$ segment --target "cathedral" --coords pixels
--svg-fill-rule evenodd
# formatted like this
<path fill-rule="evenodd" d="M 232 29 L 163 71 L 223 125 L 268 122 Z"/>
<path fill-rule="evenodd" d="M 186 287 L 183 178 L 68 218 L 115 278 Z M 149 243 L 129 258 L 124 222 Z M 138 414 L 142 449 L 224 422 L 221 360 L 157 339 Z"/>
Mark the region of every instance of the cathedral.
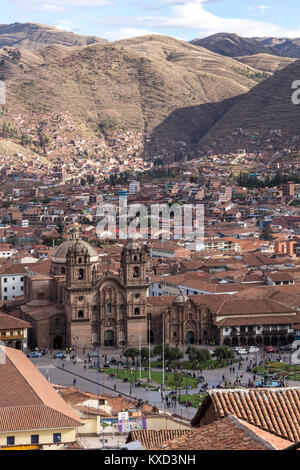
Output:
<path fill-rule="evenodd" d="M 99 270 L 98 255 L 92 246 L 80 238 L 78 229 L 73 229 L 72 238 L 58 246 L 52 254 L 51 272 L 44 274 L 34 274 L 25 278 L 25 303 L 20 307 L 21 318 L 31 323 L 29 342 L 31 347 L 62 349 L 72 346 L 81 348 L 100 347 L 120 348 L 162 343 L 163 337 L 169 345 L 205 344 L 216 335 L 211 312 L 200 300 L 201 296 L 194 296 L 194 300 L 183 295 L 163 297 L 147 297 L 149 286 L 147 272 L 149 261 L 149 249 L 147 245 L 130 242 L 123 248 L 118 276 L 109 270 L 104 272 Z"/>
<path fill-rule="evenodd" d="M 121 265 L 118 276 L 110 271 L 103 272 L 98 270 L 98 255 L 92 246 L 80 238 L 78 229 L 74 229 L 72 233 L 72 239 L 64 242 L 56 248 L 52 255 L 51 272 L 46 275 L 36 275 L 25 277 L 25 305 L 21 306 L 22 317 L 28 319 L 33 326 L 30 341 L 32 346 L 61 349 L 73 345 L 80 347 L 102 346 L 109 347 L 137 346 L 141 344 L 147 344 L 147 295 L 148 285 L 146 275 L 146 268 L 149 257 L 147 246 L 129 242 L 123 250 L 121 260 Z"/>

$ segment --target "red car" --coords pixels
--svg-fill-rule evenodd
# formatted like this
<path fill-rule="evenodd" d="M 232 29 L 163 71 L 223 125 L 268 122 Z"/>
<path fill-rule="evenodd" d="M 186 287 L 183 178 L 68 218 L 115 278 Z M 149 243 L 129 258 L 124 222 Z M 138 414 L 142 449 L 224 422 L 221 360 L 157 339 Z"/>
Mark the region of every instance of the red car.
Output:
<path fill-rule="evenodd" d="M 274 353 L 274 351 L 273 347 L 269 346 L 265 346 L 264 349 L 265 352 L 270 353 Z"/>

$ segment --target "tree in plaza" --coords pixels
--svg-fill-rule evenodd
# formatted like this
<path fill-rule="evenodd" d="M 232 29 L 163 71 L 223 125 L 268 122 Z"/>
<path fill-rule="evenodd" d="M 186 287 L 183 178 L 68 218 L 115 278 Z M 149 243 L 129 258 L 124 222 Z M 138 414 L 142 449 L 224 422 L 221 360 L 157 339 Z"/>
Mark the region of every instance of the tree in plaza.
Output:
<path fill-rule="evenodd" d="M 213 354 L 217 359 L 219 361 L 225 360 L 227 362 L 232 359 L 234 358 L 234 352 L 226 346 L 220 346 L 216 348 Z"/>
<path fill-rule="evenodd" d="M 131 347 L 133 348 L 129 348 L 123 352 L 123 356 L 132 359 L 132 364 L 136 363 L 135 362 L 135 360 L 139 355 L 139 349 L 137 348 Z"/>
<path fill-rule="evenodd" d="M 147 347 L 142 347 L 141 350 L 141 360 L 144 361 L 148 359 L 149 357 L 149 348 Z M 153 357 L 153 353 L 154 352 L 150 351 L 150 357 Z"/>
<path fill-rule="evenodd" d="M 174 362 L 177 367 L 179 363 L 179 362 L 184 356 L 184 354 L 177 348 L 172 348 L 168 347 L 167 350 L 166 352 L 165 350 L 165 360 L 167 361 L 168 365 L 172 362 Z"/>
<path fill-rule="evenodd" d="M 184 357 L 184 355 L 178 348 L 174 348 L 170 347 L 167 343 L 164 346 L 164 358 L 167 363 L 168 367 L 171 362 L 173 362 L 178 365 L 180 360 Z M 154 357 L 159 356 L 161 362 L 163 359 L 163 344 L 159 344 L 157 345 L 156 345 L 153 351 L 153 355 Z"/>
<path fill-rule="evenodd" d="M 195 370 L 199 364 L 204 362 L 205 364 L 211 357 L 210 352 L 206 349 L 201 349 L 194 346 L 189 345 L 186 351 L 186 355 L 187 353 L 189 357 L 189 359 L 192 363 L 192 368 L 195 373 Z"/>
<path fill-rule="evenodd" d="M 163 344 L 159 344 L 155 346 L 153 350 L 153 355 L 154 357 L 158 356 L 160 357 L 160 361 L 162 361 L 163 351 Z M 166 344 L 164 346 L 164 352 L 166 358 L 166 353 L 170 347 L 168 346 L 170 345 Z"/>

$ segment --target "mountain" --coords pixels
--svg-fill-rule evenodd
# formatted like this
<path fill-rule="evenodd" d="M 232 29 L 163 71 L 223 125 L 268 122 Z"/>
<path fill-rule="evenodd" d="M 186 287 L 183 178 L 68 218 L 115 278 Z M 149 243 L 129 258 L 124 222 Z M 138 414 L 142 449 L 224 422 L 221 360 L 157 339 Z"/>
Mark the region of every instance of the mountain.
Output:
<path fill-rule="evenodd" d="M 238 98 L 234 105 L 230 108 L 212 128 L 201 141 L 199 145 L 203 145 L 219 139 L 231 139 L 231 147 L 234 147 L 234 139 L 232 139 L 232 133 L 242 128 L 244 135 L 244 141 L 249 143 L 249 135 L 257 133 L 265 140 L 267 135 L 270 137 L 270 131 L 279 130 L 285 131 L 291 135 L 300 135 L 300 106 L 293 104 L 292 99 L 293 90 L 292 87 L 293 82 L 300 76 L 300 59 L 277 72 L 271 77 L 255 87 L 246 94 Z M 241 142 L 236 144 L 241 148 Z"/>
<path fill-rule="evenodd" d="M 70 47 L 71 46 L 82 46 L 97 43 L 103 43 L 107 41 L 93 36 L 83 36 L 70 32 L 62 31 L 54 27 L 42 25 L 34 23 L 15 23 L 7 25 L 5 24 L 0 25 L 0 48 L 9 47 L 31 49 L 38 49 L 53 44 Z"/>
<path fill-rule="evenodd" d="M 261 43 L 255 39 L 243 38 L 236 34 L 224 33 L 218 33 L 202 39 L 196 39 L 190 42 L 191 44 L 202 47 L 204 47 L 213 52 L 229 57 L 235 57 L 265 53 L 272 53 L 270 48 L 268 46 Z"/>
<path fill-rule="evenodd" d="M 255 38 L 258 42 L 266 47 L 271 48 L 273 54 L 276 54 L 282 57 L 300 58 L 300 38 L 291 39 L 289 38 L 280 38 L 268 37 L 266 38 Z"/>
<path fill-rule="evenodd" d="M 121 133 L 131 132 L 139 133 L 134 147 L 142 151 L 145 138 L 149 143 L 149 151 L 153 153 L 163 146 L 178 146 L 178 141 L 184 141 L 188 144 L 197 142 L 228 110 L 238 96 L 245 93 L 270 75 L 230 58 L 225 58 L 206 49 L 164 36 L 152 35 L 112 43 L 96 44 L 85 47 L 70 48 L 54 45 L 35 51 L 21 51 L 20 57 L 5 51 L 0 59 L 0 71 L 6 80 L 7 90 L 7 103 L 0 119 L 0 124 L 9 123 L 18 129 L 19 135 L 28 128 L 32 128 L 32 140 L 39 142 L 45 133 L 51 137 L 52 146 L 44 147 L 44 151 L 55 158 L 57 142 L 64 142 L 66 152 L 70 141 L 88 140 L 96 142 L 95 147 L 109 145 L 110 133 L 115 131 Z"/>
<path fill-rule="evenodd" d="M 235 59 L 249 66 L 268 73 L 273 73 L 286 67 L 297 60 L 296 58 L 281 57 L 269 54 L 255 54 L 257 55 L 243 56 Z"/>

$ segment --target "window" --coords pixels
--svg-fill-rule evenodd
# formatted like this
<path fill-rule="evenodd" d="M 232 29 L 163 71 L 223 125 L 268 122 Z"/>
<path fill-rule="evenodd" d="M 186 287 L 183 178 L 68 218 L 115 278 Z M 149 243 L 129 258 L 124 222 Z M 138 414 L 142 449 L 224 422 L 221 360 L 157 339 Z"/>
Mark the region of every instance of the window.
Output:
<path fill-rule="evenodd" d="M 7 278 L 4 278 L 4 283 L 7 283 Z"/>
<path fill-rule="evenodd" d="M 78 276 L 78 280 L 83 280 L 84 278 L 84 271 L 83 269 L 79 269 Z"/>
<path fill-rule="evenodd" d="M 135 294 L 135 298 L 138 299 L 140 296 L 140 294 Z"/>
<path fill-rule="evenodd" d="M 78 318 L 84 318 L 84 312 L 81 310 L 79 310 L 78 313 Z"/>
<path fill-rule="evenodd" d="M 15 437 L 13 436 L 8 436 L 7 439 L 7 446 L 13 446 L 15 443 Z"/>
<path fill-rule="evenodd" d="M 7 287 L 5 287 L 4 290 L 4 292 L 7 292 Z"/>
<path fill-rule="evenodd" d="M 39 435 L 31 435 L 31 444 L 38 444 L 39 442 Z"/>
<path fill-rule="evenodd" d="M 78 261 L 79 264 L 82 264 L 82 258 L 79 258 Z"/>
<path fill-rule="evenodd" d="M 139 315 L 140 314 L 140 310 L 137 306 L 134 310 L 134 315 Z"/>
<path fill-rule="evenodd" d="M 53 436 L 53 442 L 56 443 L 61 443 L 61 433 L 54 433 Z"/>
<path fill-rule="evenodd" d="M 7 296 L 4 296 L 4 300 L 7 300 Z"/>
<path fill-rule="evenodd" d="M 133 277 L 135 278 L 139 277 L 140 274 L 139 267 L 134 267 L 133 273 Z"/>
<path fill-rule="evenodd" d="M 24 277 L 21 277 L 20 280 L 22 283 L 24 281 Z"/>
<path fill-rule="evenodd" d="M 60 318 L 56 318 L 55 321 L 55 327 L 56 329 L 60 329 L 61 323 L 60 322 Z"/>
<path fill-rule="evenodd" d="M 81 302 L 83 301 L 83 296 L 79 296 L 78 300 Z"/>
<path fill-rule="evenodd" d="M 111 305 L 112 304 L 108 303 L 106 309 L 106 313 L 111 313 Z"/>

